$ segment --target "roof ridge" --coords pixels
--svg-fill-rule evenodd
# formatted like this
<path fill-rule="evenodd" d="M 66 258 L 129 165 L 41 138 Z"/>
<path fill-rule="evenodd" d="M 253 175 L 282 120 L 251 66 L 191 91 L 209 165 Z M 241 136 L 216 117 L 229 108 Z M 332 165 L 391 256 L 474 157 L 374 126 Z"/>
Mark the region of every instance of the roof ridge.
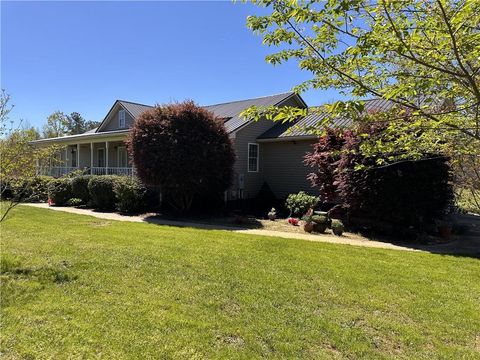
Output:
<path fill-rule="evenodd" d="M 118 99 L 115 101 L 122 102 L 138 105 L 150 107 L 154 107 L 153 105 L 149 105 L 141 103 L 124 100 Z"/>
<path fill-rule="evenodd" d="M 202 107 L 217 106 L 215 105 L 228 104 L 238 102 L 248 101 L 251 100 L 264 98 L 277 96 L 282 95 L 291 95 L 295 93 L 292 91 L 288 92 L 286 92 L 275 94 L 268 95 L 256 97 L 245 99 L 230 101 L 223 102 L 206 105 L 199 105 Z"/>

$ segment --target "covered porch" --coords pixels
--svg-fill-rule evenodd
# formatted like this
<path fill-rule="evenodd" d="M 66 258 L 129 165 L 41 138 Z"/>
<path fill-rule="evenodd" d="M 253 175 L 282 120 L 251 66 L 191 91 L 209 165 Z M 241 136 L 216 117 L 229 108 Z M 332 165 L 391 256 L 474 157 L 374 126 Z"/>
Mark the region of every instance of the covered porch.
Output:
<path fill-rule="evenodd" d="M 113 140 L 82 142 L 78 142 L 74 144 L 66 144 L 58 153 L 55 159 L 47 164 L 41 164 L 37 163 L 37 174 L 58 177 L 66 175 L 74 171 L 81 170 L 84 174 L 99 175 L 111 175 L 134 176 L 135 172 L 129 160 L 126 146 L 123 139 L 115 139 Z"/>

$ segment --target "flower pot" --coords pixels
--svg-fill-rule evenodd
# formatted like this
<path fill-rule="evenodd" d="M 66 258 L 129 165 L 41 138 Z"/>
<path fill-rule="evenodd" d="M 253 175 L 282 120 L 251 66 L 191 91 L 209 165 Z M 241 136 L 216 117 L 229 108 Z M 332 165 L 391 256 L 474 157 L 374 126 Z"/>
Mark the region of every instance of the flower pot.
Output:
<path fill-rule="evenodd" d="M 314 224 L 310 222 L 306 222 L 303 226 L 305 232 L 310 233 L 312 232 L 314 228 Z"/>
<path fill-rule="evenodd" d="M 343 232 L 343 228 L 339 228 L 335 227 L 336 228 L 332 228 L 332 231 L 334 235 L 338 236 L 342 236 Z"/>
<path fill-rule="evenodd" d="M 324 233 L 326 231 L 327 227 L 327 223 L 314 223 L 313 230 L 318 233 Z"/>

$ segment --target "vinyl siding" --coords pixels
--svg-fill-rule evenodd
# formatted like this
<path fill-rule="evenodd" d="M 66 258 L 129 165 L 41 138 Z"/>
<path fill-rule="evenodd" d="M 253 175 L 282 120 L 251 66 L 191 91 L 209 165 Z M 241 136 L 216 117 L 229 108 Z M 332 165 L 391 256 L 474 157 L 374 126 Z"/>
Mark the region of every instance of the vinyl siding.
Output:
<path fill-rule="evenodd" d="M 291 193 L 295 193 L 302 190 L 312 194 L 317 194 L 316 189 L 312 188 L 306 177 L 311 172 L 310 168 L 303 164 L 303 158 L 306 152 L 309 152 L 314 141 L 288 141 L 261 143 L 261 169 L 263 176 L 263 180 L 268 183 L 271 189 L 278 198 L 285 198 Z"/>
<path fill-rule="evenodd" d="M 121 105 L 117 105 L 110 115 L 101 131 L 108 131 L 121 130 L 121 128 L 119 128 L 119 121 L 118 112 L 122 109 Z M 133 125 L 134 119 L 126 110 L 125 113 L 125 122 L 126 128 L 131 128 Z"/>

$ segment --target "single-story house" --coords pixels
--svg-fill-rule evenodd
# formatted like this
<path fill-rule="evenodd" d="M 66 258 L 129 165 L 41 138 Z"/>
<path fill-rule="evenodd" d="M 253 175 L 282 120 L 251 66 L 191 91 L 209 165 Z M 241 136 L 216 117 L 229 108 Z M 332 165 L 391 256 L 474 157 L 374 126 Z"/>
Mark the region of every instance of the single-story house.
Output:
<path fill-rule="evenodd" d="M 303 158 L 318 138 L 305 131 L 305 127 L 314 125 L 321 120 L 321 115 L 313 113 L 293 123 L 283 124 L 264 119 L 257 121 L 249 121 L 240 116 L 241 112 L 254 105 L 259 107 L 268 106 L 291 106 L 307 108 L 307 105 L 300 95 L 290 92 L 281 94 L 203 106 L 224 120 L 225 127 L 233 142 L 236 155 L 234 183 L 228 193 L 228 198 L 232 200 L 254 198 L 265 181 L 278 198 L 284 198 L 289 194 L 302 190 L 315 193 L 306 177 L 311 170 L 303 164 Z M 134 169 L 129 160 L 124 142 L 136 118 L 143 112 L 151 108 L 150 106 L 117 99 L 101 123 L 97 128 L 81 134 L 37 140 L 32 142 L 35 146 L 60 145 L 65 148 L 59 155 L 62 166 L 39 167 L 39 173 L 46 175 L 59 176 L 81 168 L 87 173 L 99 175 L 107 174 L 134 175 Z"/>

